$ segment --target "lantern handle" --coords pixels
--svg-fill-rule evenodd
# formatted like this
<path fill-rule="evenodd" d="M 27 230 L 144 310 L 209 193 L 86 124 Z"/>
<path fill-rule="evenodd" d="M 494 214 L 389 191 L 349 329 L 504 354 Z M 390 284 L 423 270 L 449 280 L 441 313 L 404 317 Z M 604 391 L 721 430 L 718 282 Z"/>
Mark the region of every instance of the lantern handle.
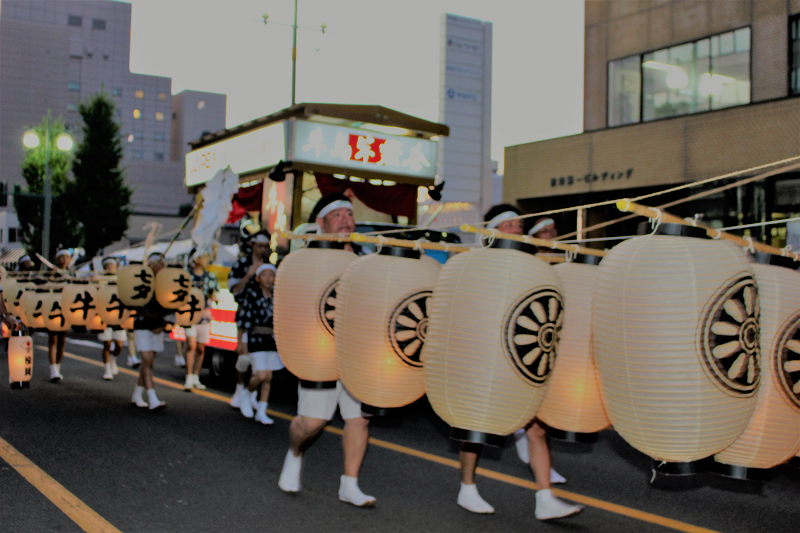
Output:
<path fill-rule="evenodd" d="M 656 212 L 656 216 L 655 218 L 650 220 L 653 235 L 657 231 L 662 221 L 662 211 L 656 208 L 651 208 Z"/>
<path fill-rule="evenodd" d="M 386 241 L 384 237 L 381 235 L 378 236 L 378 241 L 375 252 L 376 254 L 380 254 Z"/>
<path fill-rule="evenodd" d="M 496 228 L 490 228 L 492 229 L 486 228 L 492 233 L 488 237 L 488 239 L 481 239 L 481 244 L 482 248 L 490 248 L 493 244 L 497 236 L 498 232 Z"/>
<path fill-rule="evenodd" d="M 742 237 L 748 244 L 747 246 L 743 246 L 743 250 L 744 252 L 748 252 L 752 254 L 756 253 L 755 252 L 754 244 L 751 236 L 747 235 Z"/>

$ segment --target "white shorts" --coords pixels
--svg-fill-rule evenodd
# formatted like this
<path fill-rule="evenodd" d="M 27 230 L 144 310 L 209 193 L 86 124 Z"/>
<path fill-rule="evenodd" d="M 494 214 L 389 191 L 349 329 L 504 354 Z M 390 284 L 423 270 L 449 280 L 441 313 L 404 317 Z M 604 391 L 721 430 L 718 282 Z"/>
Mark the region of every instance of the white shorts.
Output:
<path fill-rule="evenodd" d="M 200 344 L 207 345 L 210 339 L 210 323 L 206 323 L 204 324 L 198 324 L 184 329 L 186 337 L 192 337 L 196 338 L 196 342 Z"/>
<path fill-rule="evenodd" d="M 98 334 L 97 339 L 104 342 L 115 341 L 124 342 L 127 340 L 127 336 L 125 330 L 112 330 L 112 328 L 108 327 L 103 332 Z"/>
<path fill-rule="evenodd" d="M 148 330 L 134 330 L 134 338 L 137 351 L 142 352 L 149 351 L 160 352 L 164 351 L 164 332 L 154 333 Z"/>
<path fill-rule="evenodd" d="M 298 386 L 298 415 L 331 421 L 338 405 L 341 415 L 344 420 L 362 417 L 361 402 L 350 394 L 340 381 L 336 381 L 336 388 L 330 389 L 306 389 Z"/>
<path fill-rule="evenodd" d="M 250 355 L 253 371 L 276 371 L 285 368 L 277 351 L 260 351 L 258 352 L 251 352 Z"/>

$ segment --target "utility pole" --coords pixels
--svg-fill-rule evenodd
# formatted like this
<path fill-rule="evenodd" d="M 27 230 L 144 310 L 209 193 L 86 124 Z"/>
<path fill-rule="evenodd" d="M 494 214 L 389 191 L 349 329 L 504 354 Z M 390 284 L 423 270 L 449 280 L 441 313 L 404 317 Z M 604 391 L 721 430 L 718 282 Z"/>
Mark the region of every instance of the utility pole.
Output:
<path fill-rule="evenodd" d="M 298 0 L 294 0 L 294 12 L 293 35 L 292 60 L 292 85 L 291 106 L 294 106 L 296 102 L 296 73 L 297 51 L 297 44 Z"/>

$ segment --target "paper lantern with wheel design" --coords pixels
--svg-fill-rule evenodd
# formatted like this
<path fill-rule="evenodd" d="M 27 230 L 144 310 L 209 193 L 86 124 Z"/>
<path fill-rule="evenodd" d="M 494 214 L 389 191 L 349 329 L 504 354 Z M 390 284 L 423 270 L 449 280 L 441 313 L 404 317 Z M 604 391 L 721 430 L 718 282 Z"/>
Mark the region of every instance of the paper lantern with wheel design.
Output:
<path fill-rule="evenodd" d="M 616 431 L 633 447 L 660 462 L 685 464 L 673 466 L 688 474 L 694 463 L 726 448 L 743 432 L 753 411 L 760 378 L 758 335 L 759 297 L 754 273 L 741 249 L 727 241 L 707 239 L 702 229 L 673 224 L 660 224 L 656 234 L 631 239 L 612 248 L 600 264 L 593 297 L 593 333 L 596 361 L 606 411 Z"/>
<path fill-rule="evenodd" d="M 336 242 L 312 241 L 308 247 L 291 253 L 281 263 L 277 271 L 274 289 L 274 336 L 282 360 L 291 373 L 301 379 L 301 387 L 329 387 L 339 379 L 335 356 L 334 324 L 337 308 L 337 289 L 340 277 L 348 266 L 358 258 L 355 254 L 344 250 L 344 245 Z"/>
<path fill-rule="evenodd" d="M 426 392 L 435 412 L 452 427 L 452 438 L 502 446 L 505 436 L 523 426 L 534 417 L 544 398 L 555 359 L 563 317 L 563 292 L 560 280 L 551 266 L 535 257 L 535 247 L 504 240 L 494 244 L 511 249 L 482 249 L 458 254 L 444 265 L 434 288 L 423 361 Z"/>
<path fill-rule="evenodd" d="M 181 268 L 173 267 L 163 267 L 155 276 L 155 296 L 159 304 L 166 309 L 177 309 L 183 306 L 187 302 L 191 285 L 191 278 L 187 271 Z"/>
<path fill-rule="evenodd" d="M 596 441 L 596 434 L 610 425 L 602 400 L 595 366 L 591 332 L 591 300 L 600 260 L 599 256 L 581 255 L 573 262 L 553 266 L 563 284 L 565 300 L 564 322 L 558 350 L 558 363 L 553 371 L 547 396 L 536 416 L 552 429 L 547 433 L 552 437 L 573 441 Z"/>
<path fill-rule="evenodd" d="M 106 326 L 118 326 L 127 321 L 130 316 L 130 311 L 122 302 L 119 296 L 116 282 L 110 282 L 100 286 L 98 290 L 98 295 L 97 312 L 100 317 Z"/>
<path fill-rule="evenodd" d="M 23 297 L 21 306 L 24 310 L 26 322 L 25 323 L 29 328 L 38 329 L 44 329 L 45 325 L 44 320 L 45 315 L 44 310 L 44 300 L 46 295 L 49 291 L 43 288 L 26 291 Z"/>
<path fill-rule="evenodd" d="M 421 357 L 427 329 L 427 311 L 433 287 L 437 279 L 440 266 L 421 260 L 419 252 L 411 249 L 383 247 L 379 253 L 360 258 L 351 264 L 341 277 L 337 292 L 336 337 L 336 358 L 340 379 L 350 393 L 363 402 L 362 411 L 377 413 L 371 409 L 395 408 L 410 404 L 425 393 Z"/>
<path fill-rule="evenodd" d="M 755 410 L 745 430 L 733 444 L 715 456 L 715 472 L 734 477 L 756 479 L 765 479 L 766 470 L 791 459 L 800 450 L 800 273 L 795 270 L 800 265 L 788 258 L 759 253 L 757 259 L 768 264 L 752 264 L 758 286 L 761 303 L 760 324 L 760 343 L 762 363 L 761 384 L 758 391 Z"/>
<path fill-rule="evenodd" d="M 67 321 L 63 313 L 62 304 L 62 296 L 63 288 L 57 288 L 48 292 L 43 299 L 44 325 L 48 331 L 59 332 L 69 331 L 70 325 Z"/>
<path fill-rule="evenodd" d="M 204 295 L 202 289 L 196 287 L 192 287 L 189 294 L 186 304 L 176 310 L 176 325 L 183 327 L 189 327 L 195 325 L 200 322 L 204 308 Z"/>
<path fill-rule="evenodd" d="M 132 307 L 142 307 L 149 303 L 154 294 L 154 280 L 155 276 L 152 269 L 140 262 L 132 262 L 131 264 L 120 268 L 117 275 L 118 279 L 117 283 L 118 294 L 121 301 L 125 306 Z"/>
<path fill-rule="evenodd" d="M 87 326 L 91 325 L 97 313 L 98 294 L 95 286 L 85 281 L 73 281 L 65 286 L 62 293 L 62 300 L 61 304 L 64 315 L 71 326 Z"/>
<path fill-rule="evenodd" d="M 9 338 L 8 350 L 9 380 L 12 388 L 28 388 L 30 380 L 32 376 L 33 364 L 33 344 L 30 336 L 13 336 Z"/>

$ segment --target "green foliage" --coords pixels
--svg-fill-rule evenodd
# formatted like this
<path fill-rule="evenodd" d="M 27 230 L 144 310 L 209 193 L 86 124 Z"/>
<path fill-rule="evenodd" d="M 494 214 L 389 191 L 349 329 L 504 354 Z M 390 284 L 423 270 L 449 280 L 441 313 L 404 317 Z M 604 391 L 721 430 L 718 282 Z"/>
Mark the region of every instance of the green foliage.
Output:
<path fill-rule="evenodd" d="M 68 172 L 71 156 L 69 152 L 64 152 L 55 148 L 55 138 L 66 130 L 64 124 L 60 119 L 53 120 L 48 114 L 37 127 L 33 128 L 40 140 L 39 146 L 31 149 L 25 148 L 25 157 L 20 168 L 26 185 L 21 194 L 14 197 L 14 205 L 20 223 L 21 239 L 26 249 L 31 253 L 41 253 L 44 203 L 45 153 L 47 127 L 48 121 L 50 125 L 49 131 L 52 203 L 50 233 L 50 249 L 46 255 L 51 259 L 59 243 L 68 248 L 77 244 L 77 233 L 71 207 L 65 197 L 65 192 L 70 183 Z"/>
<path fill-rule="evenodd" d="M 114 103 L 105 92 L 100 92 L 78 107 L 83 121 L 82 140 L 75 152 L 72 168 L 74 179 L 66 188 L 66 196 L 75 208 L 75 216 L 81 235 L 80 244 L 86 249 L 86 257 L 93 257 L 101 249 L 121 239 L 128 228 L 128 220 L 131 213 L 131 200 L 132 190 L 126 185 L 123 171 L 120 167 L 123 153 L 120 137 L 120 126 L 114 119 Z"/>

